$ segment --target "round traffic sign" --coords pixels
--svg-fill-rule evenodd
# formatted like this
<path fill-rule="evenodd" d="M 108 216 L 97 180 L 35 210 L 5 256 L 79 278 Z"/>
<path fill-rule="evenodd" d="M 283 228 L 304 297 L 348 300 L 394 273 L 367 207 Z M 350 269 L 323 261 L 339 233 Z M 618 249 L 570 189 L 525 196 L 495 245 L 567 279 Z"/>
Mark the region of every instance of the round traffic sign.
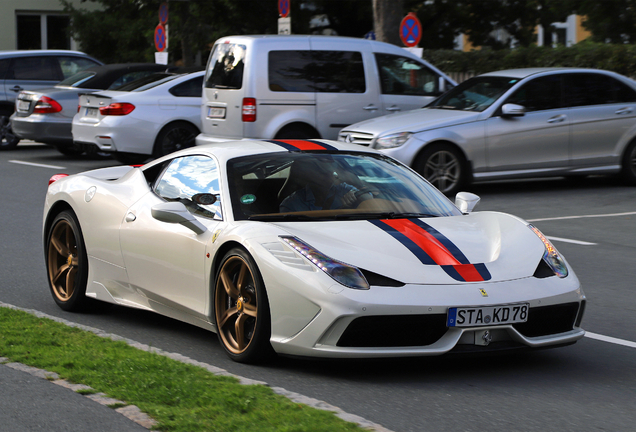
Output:
<path fill-rule="evenodd" d="M 166 24 L 168 21 L 168 4 L 169 3 L 165 2 L 160 5 L 159 10 L 159 22 L 162 24 Z"/>
<path fill-rule="evenodd" d="M 399 29 L 401 39 L 405 46 L 409 47 L 413 47 L 417 46 L 421 38 L 422 29 L 421 24 L 415 13 L 409 12 L 402 20 Z"/>
<path fill-rule="evenodd" d="M 155 27 L 154 38 L 155 46 L 158 52 L 162 52 L 166 49 L 167 41 L 167 37 L 165 28 L 163 24 L 158 24 L 156 28 Z"/>
<path fill-rule="evenodd" d="M 290 12 L 290 0 L 278 0 L 278 8 L 280 17 L 284 18 L 288 16 Z"/>

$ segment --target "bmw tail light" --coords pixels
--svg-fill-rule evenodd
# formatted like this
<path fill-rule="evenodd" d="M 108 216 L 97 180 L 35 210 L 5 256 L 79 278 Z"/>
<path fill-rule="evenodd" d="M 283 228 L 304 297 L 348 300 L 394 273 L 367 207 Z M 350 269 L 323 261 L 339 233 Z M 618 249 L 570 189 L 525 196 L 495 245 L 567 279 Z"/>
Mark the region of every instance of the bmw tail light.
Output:
<path fill-rule="evenodd" d="M 42 96 L 36 103 L 34 107 L 33 113 L 40 114 L 47 114 L 61 112 L 62 108 L 58 102 L 51 98 L 44 96 Z"/>
<path fill-rule="evenodd" d="M 256 98 L 243 98 L 242 109 L 242 122 L 256 122 Z"/>
<path fill-rule="evenodd" d="M 122 116 L 130 114 L 136 107 L 132 104 L 128 103 L 112 103 L 105 107 L 100 107 L 99 110 L 101 115 L 106 116 L 110 115 L 117 116 Z"/>
<path fill-rule="evenodd" d="M 56 174 L 52 176 L 49 180 L 48 185 L 50 185 L 56 181 L 60 179 L 68 176 L 68 174 L 59 173 L 61 174 Z"/>

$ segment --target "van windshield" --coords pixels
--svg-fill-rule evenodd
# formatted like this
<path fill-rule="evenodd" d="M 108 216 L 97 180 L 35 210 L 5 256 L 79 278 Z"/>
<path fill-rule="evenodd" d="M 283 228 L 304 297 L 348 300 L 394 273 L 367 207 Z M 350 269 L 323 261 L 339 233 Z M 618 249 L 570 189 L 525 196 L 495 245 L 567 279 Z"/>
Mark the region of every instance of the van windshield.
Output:
<path fill-rule="evenodd" d="M 206 72 L 205 83 L 205 88 L 230 89 L 240 89 L 242 85 L 246 46 L 232 43 L 221 43 L 215 45 L 214 49 L 210 58 Z"/>

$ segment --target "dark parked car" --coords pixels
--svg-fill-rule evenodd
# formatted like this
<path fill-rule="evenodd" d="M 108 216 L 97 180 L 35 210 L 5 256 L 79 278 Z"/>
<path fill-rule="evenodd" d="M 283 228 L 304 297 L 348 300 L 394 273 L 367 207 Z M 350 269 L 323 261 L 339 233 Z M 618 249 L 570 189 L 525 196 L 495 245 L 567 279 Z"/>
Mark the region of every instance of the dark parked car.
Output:
<path fill-rule="evenodd" d="M 15 114 L 11 117 L 11 121 L 14 133 L 21 139 L 29 139 L 55 146 L 62 153 L 68 155 L 82 154 L 83 150 L 72 146 L 73 138 L 71 130 L 72 120 L 78 109 L 78 95 L 100 90 L 116 89 L 129 83 L 157 72 L 167 70 L 165 65 L 149 63 L 136 63 L 134 64 L 115 64 L 90 67 L 58 83 L 54 87 L 31 91 L 22 91 L 17 97 Z"/>
<path fill-rule="evenodd" d="M 11 125 L 10 118 L 14 110 L 16 96 L 20 91 L 49 87 L 89 67 L 101 65 L 101 62 L 81 52 L 64 50 L 26 50 L 24 51 L 8 51 L 0 52 L 0 149 L 11 149 L 18 145 L 20 138 L 13 133 Z"/>

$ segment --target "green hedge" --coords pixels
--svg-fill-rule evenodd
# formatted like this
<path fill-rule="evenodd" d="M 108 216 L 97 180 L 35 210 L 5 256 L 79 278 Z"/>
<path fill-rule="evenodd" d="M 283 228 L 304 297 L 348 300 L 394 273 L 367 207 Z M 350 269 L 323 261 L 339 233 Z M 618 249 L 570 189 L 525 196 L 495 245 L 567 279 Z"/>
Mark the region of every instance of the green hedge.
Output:
<path fill-rule="evenodd" d="M 443 71 L 449 73 L 457 72 L 478 74 L 492 71 L 515 68 L 534 67 L 583 67 L 610 70 L 628 76 L 636 76 L 636 45 L 623 45 L 582 42 L 571 47 L 565 47 L 561 46 L 554 48 L 536 46 L 506 50 L 479 50 L 467 52 L 448 50 L 424 50 L 422 57 Z"/>

